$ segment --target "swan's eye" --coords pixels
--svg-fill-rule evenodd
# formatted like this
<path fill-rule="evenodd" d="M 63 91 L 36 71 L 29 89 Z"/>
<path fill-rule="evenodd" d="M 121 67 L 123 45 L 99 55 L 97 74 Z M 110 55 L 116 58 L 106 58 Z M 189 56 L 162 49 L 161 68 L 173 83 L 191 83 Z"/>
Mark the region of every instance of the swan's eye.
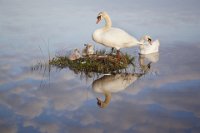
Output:
<path fill-rule="evenodd" d="M 148 38 L 148 41 L 151 42 L 153 40 L 150 38 Z"/>

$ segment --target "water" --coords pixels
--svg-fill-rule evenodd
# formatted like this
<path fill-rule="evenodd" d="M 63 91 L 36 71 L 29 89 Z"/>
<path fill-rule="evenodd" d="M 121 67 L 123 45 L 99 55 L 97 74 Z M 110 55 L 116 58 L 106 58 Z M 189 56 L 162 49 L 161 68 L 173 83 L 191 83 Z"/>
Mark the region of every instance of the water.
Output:
<path fill-rule="evenodd" d="M 200 63 L 199 59 L 200 55 L 200 40 L 199 36 L 200 26 L 200 19 L 199 0 L 194 0 L 188 1 L 184 0 L 168 1 L 161 0 L 149 1 L 130 0 L 123 2 L 119 0 L 114 2 L 105 0 L 99 1 L 86 0 L 82 2 L 77 0 L 71 1 L 62 0 L 58 1 L 52 0 L 35 1 L 15 0 L 1 0 L 0 3 L 0 106 L 0 133 L 24 133 L 28 132 L 32 133 L 81 132 L 95 132 L 99 133 L 104 132 L 134 132 L 139 133 L 154 132 L 179 132 L 196 133 L 200 131 Z M 109 75 L 104 76 L 105 80 L 111 78 L 113 82 L 106 82 L 102 79 L 103 75 L 87 77 L 76 73 L 66 68 L 61 70 L 53 67 L 49 70 L 44 68 L 33 71 L 31 69 L 36 63 L 48 61 L 48 48 L 51 58 L 58 52 L 63 52 L 77 48 L 83 48 L 83 43 L 94 43 L 96 48 L 103 48 L 92 41 L 91 35 L 94 30 L 102 26 L 103 23 L 96 25 L 96 16 L 101 10 L 105 10 L 110 14 L 114 27 L 119 27 L 127 31 L 138 39 L 145 34 L 151 35 L 153 39 L 160 39 L 161 45 L 159 54 L 149 61 L 148 57 L 140 58 L 146 60 L 145 64 L 152 62 L 149 70 L 139 78 L 132 75 L 130 69 L 129 74 Z M 99 90 L 94 88 L 94 81 L 105 85 L 110 92 L 107 96 L 107 102 L 104 108 L 100 108 L 97 104 L 97 98 L 104 101 L 105 95 Z M 123 51 L 131 53 L 138 60 L 137 48 L 123 49 Z"/>

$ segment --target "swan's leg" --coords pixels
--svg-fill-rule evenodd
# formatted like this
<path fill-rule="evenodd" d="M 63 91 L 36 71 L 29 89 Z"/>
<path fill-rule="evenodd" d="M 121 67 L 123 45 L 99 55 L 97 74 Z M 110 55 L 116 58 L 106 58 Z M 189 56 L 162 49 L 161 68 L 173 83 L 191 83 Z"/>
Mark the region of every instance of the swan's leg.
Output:
<path fill-rule="evenodd" d="M 114 47 L 111 48 L 111 53 L 115 52 L 114 51 Z"/>
<path fill-rule="evenodd" d="M 112 47 L 111 50 L 110 54 L 111 56 L 114 52 L 114 47 Z"/>
<path fill-rule="evenodd" d="M 120 50 L 117 50 L 117 59 L 120 60 Z"/>

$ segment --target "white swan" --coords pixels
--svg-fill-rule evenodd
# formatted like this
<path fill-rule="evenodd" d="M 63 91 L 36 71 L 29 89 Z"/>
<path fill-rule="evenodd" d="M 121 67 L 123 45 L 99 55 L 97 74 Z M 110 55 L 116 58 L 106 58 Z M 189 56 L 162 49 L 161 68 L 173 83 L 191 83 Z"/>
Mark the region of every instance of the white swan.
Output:
<path fill-rule="evenodd" d="M 99 93 L 103 93 L 105 95 L 105 99 L 106 100 L 102 101 L 98 98 L 97 99 L 97 103 L 99 107 L 103 108 L 107 107 L 111 99 L 111 93 L 115 93 L 123 90 L 127 88 L 131 83 L 135 82 L 138 78 L 139 77 L 143 75 L 141 74 L 118 74 L 114 75 L 105 75 L 102 77 L 96 80 L 92 83 L 92 87 L 95 92 Z"/>
<path fill-rule="evenodd" d="M 75 60 L 80 58 L 81 56 L 80 51 L 78 49 L 74 49 L 74 50 L 69 57 L 70 60 Z"/>
<path fill-rule="evenodd" d="M 94 46 L 91 44 L 84 44 L 85 47 L 82 51 L 82 55 L 85 56 L 94 54 Z"/>
<path fill-rule="evenodd" d="M 151 37 L 147 35 L 146 35 L 139 41 L 144 44 L 140 45 L 140 54 L 148 54 L 155 53 L 159 51 L 159 47 L 160 45 L 159 40 L 152 41 Z"/>
<path fill-rule="evenodd" d="M 109 16 L 106 12 L 100 12 L 97 17 L 97 24 L 103 19 L 104 19 L 106 24 L 105 25 L 103 28 L 98 29 L 94 31 L 93 36 L 92 36 L 94 41 L 98 43 L 103 44 L 105 46 L 117 49 L 117 54 L 118 58 L 120 56 L 119 53 L 120 48 L 123 48 L 137 46 L 137 45 L 142 43 L 137 40 L 137 39 L 130 35 L 126 32 L 121 29 L 117 28 L 114 28 L 113 29 L 111 20 Z"/>

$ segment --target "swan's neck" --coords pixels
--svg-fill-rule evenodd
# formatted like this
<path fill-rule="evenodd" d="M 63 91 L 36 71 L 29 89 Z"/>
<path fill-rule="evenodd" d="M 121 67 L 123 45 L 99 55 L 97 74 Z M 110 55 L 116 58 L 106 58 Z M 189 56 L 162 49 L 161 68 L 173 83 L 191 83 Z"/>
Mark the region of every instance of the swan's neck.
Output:
<path fill-rule="evenodd" d="M 112 22 L 109 16 L 105 16 L 104 19 L 105 19 L 105 23 L 106 23 L 104 27 L 105 30 L 110 29 L 112 25 Z"/>
<path fill-rule="evenodd" d="M 105 94 L 105 100 L 104 102 L 107 106 L 110 102 L 111 98 L 111 94 L 112 93 L 108 92 L 106 93 Z"/>
<path fill-rule="evenodd" d="M 106 108 L 110 102 L 111 100 L 111 93 L 110 92 L 106 92 L 104 93 L 105 97 L 105 99 L 106 100 L 102 101 L 99 99 L 101 103 L 101 106 L 99 107 L 104 108 Z"/>

